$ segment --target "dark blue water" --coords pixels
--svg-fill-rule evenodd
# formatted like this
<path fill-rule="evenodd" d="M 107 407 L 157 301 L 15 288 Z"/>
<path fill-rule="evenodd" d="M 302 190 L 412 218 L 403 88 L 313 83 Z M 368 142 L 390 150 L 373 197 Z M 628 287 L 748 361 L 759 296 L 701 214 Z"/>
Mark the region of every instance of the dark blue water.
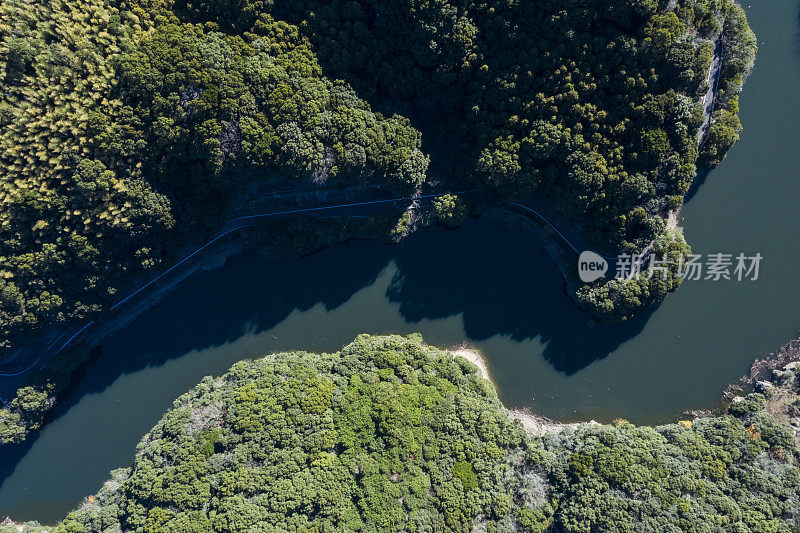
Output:
<path fill-rule="evenodd" d="M 761 253 L 764 258 L 758 282 L 689 282 L 648 315 L 619 326 L 601 326 L 591 321 L 563 295 L 561 277 L 532 235 L 485 220 L 474 220 L 458 231 L 433 230 L 414 236 L 398 248 L 361 242 L 338 246 L 305 258 L 269 263 L 254 254 L 231 260 L 224 268 L 195 276 L 105 344 L 79 387 L 59 409 L 59 416 L 28 446 L 0 459 L 0 516 L 10 514 L 18 519 L 58 520 L 84 496 L 97 490 L 111 469 L 129 463 L 137 443 L 175 399 L 206 375 L 222 373 L 237 360 L 287 349 L 334 351 L 360 333 L 421 333 L 429 343 L 448 347 L 466 340 L 483 352 L 503 401 L 509 406 L 526 406 L 548 417 L 565 420 L 626 418 L 638 423 L 673 421 L 685 410 L 713 405 L 726 385 L 746 372 L 753 358 L 775 348 L 798 334 L 797 298 L 800 293 L 800 248 L 794 244 L 800 225 L 796 162 L 800 149 L 800 109 L 796 96 L 800 83 L 800 50 L 796 2 L 751 1 L 747 13 L 760 41 L 757 64 L 741 98 L 743 137 L 683 210 L 681 224 L 696 253 Z"/>

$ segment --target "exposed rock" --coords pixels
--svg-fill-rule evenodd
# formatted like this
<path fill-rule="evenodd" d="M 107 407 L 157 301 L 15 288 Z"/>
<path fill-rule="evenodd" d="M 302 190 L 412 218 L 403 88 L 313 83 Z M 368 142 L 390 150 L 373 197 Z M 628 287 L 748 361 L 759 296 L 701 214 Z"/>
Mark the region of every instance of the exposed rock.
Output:
<path fill-rule="evenodd" d="M 779 370 L 775 369 L 777 370 L 773 370 L 771 377 L 771 381 L 780 385 L 783 386 L 791 385 L 794 379 L 795 374 L 792 369 L 786 370 Z"/>
<path fill-rule="evenodd" d="M 769 380 L 756 381 L 754 387 L 755 391 L 763 394 L 766 399 L 765 410 L 771 415 L 787 424 L 794 434 L 795 440 L 800 448 L 800 398 L 800 380 L 798 376 L 800 372 L 800 362 L 792 362 L 782 365 L 782 370 L 778 367 L 771 372 Z M 734 397 L 731 402 L 741 401 L 741 397 Z"/>
<path fill-rule="evenodd" d="M 763 380 L 772 374 L 773 370 L 783 368 L 784 371 L 789 370 L 796 371 L 800 366 L 800 337 L 787 343 L 775 352 L 767 354 L 765 357 L 756 359 L 752 364 L 749 373 L 741 378 L 737 383 L 733 383 L 726 388 L 724 395 L 728 398 L 746 393 L 747 389 L 754 387 L 757 380 Z"/>
<path fill-rule="evenodd" d="M 757 381 L 755 387 L 756 392 L 763 394 L 767 397 L 770 397 L 774 392 L 775 387 L 772 382 L 766 381 Z"/>

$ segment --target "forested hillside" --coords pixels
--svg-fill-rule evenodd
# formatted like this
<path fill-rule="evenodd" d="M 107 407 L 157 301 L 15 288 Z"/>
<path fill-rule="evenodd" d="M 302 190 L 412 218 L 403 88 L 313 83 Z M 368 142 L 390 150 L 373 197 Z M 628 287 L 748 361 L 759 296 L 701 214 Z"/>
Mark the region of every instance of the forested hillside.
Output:
<path fill-rule="evenodd" d="M 684 531 L 790 532 L 800 527 L 800 468 L 791 432 L 763 411 L 764 397 L 756 394 L 737 404 L 733 414 L 652 428 L 629 425 L 567 427 L 539 439 L 508 418 L 492 387 L 471 363 L 423 344 L 419 336 L 362 337 L 334 354 L 285 353 L 235 365 L 225 376 L 209 377 L 175 402 L 173 409 L 140 441 L 132 467 L 115 470 L 107 483 L 67 518 L 55 531 L 359 531 L 630 531 L 645 532 Z"/>
<path fill-rule="evenodd" d="M 52 2 L 3 2 L 0 6 L 0 202 L 0 357 L 5 358 L 32 338 L 96 319 L 137 282 L 164 270 L 189 244 L 206 241 L 221 226 L 235 199 L 258 183 L 268 192 L 271 184 L 381 185 L 387 195 L 411 196 L 422 190 L 445 193 L 468 189 L 479 196 L 476 202 L 450 193 L 432 203 L 434 218 L 452 227 L 472 211 L 492 209 L 507 199 L 530 201 L 562 218 L 589 243 L 609 254 L 649 250 L 672 261 L 690 249 L 677 228 L 667 222 L 681 205 L 699 164 L 715 165 L 738 136 L 738 94 L 755 55 L 755 41 L 740 8 L 730 0 L 513 2 L 473 1 L 424 3 L 317 1 L 56 0 Z M 667 275 L 569 285 L 582 306 L 597 317 L 614 320 L 629 318 L 681 285 L 674 267 Z M 2 442 L 20 440 L 40 419 L 71 370 L 66 360 L 54 385 L 37 376 L 2 413 Z M 725 43 L 715 117 L 707 137 L 697 138 L 714 46 Z M 376 234 L 397 238 L 409 232 L 410 214 L 390 211 L 397 223 L 368 220 Z M 288 240 L 313 240 L 326 231 L 311 221 L 306 232 L 282 235 L 280 228 L 261 233 L 291 249 L 303 248 Z M 351 237 L 344 222 L 330 222 L 338 239 Z"/>
<path fill-rule="evenodd" d="M 414 188 L 424 177 L 428 159 L 419 151 L 420 135 L 403 117 L 378 115 L 345 84 L 325 79 L 312 50 L 293 26 L 264 17 L 244 35 L 228 35 L 200 25 L 182 22 L 159 4 L 120 4 L 106 0 L 57 1 L 44 3 L 4 2 L 0 6 L 0 72 L 4 88 L 0 110 L 0 200 L 0 348 L 16 348 L 20 337 L 41 331 L 42 326 L 89 317 L 113 302 L 134 276 L 158 267 L 193 236 L 201 236 L 217 223 L 231 193 L 251 179 L 272 178 L 280 172 L 299 181 L 380 180 L 396 188 Z"/>
<path fill-rule="evenodd" d="M 690 253 L 681 234 L 668 226 L 669 214 L 680 208 L 699 166 L 715 166 L 739 136 L 738 97 L 744 78 L 752 67 L 757 44 L 740 7 L 730 0 L 682 0 L 671 2 L 651 0 L 498 2 L 494 1 L 370 2 L 304 0 L 297 2 L 275 2 L 274 12 L 285 14 L 312 40 L 326 70 L 341 74 L 386 109 L 402 109 L 422 131 L 440 178 L 493 192 L 500 197 L 532 198 L 539 205 L 559 211 L 607 254 L 640 253 L 651 242 L 658 258 Z M 667 279 L 598 282 L 576 293 L 583 306 L 597 316 L 616 319 L 629 317 L 679 287 L 674 270 Z M 705 92 L 713 53 L 720 39 L 724 57 L 712 127 L 698 152 L 698 128 L 703 120 L 700 98 Z M 257 3 L 243 1 L 240 9 L 215 13 L 198 9 L 196 2 L 184 8 L 191 16 L 232 28 L 245 24 Z"/>
<path fill-rule="evenodd" d="M 534 198 L 563 213 L 585 231 L 587 238 L 610 252 L 636 252 L 655 239 L 658 254 L 688 250 L 681 236 L 665 224 L 669 213 L 680 207 L 698 163 L 715 165 L 739 134 L 737 93 L 754 60 L 755 42 L 740 8 L 729 0 L 683 0 L 671 3 L 642 0 L 545 2 L 443 2 L 430 3 L 278 1 L 59 0 L 45 3 L 5 2 L 0 7 L 0 72 L 4 88 L 0 106 L 2 179 L 0 224 L 0 335 L 7 350 L 46 326 L 94 316 L 136 277 L 161 265 L 190 240 L 211 232 L 234 193 L 250 182 L 281 177 L 307 183 L 380 183 L 395 191 L 413 192 L 427 179 L 446 188 L 474 187 L 494 198 Z M 672 279 L 587 286 L 577 295 L 589 311 L 601 316 L 624 318 L 676 288 L 680 280 Z M 696 138 L 712 51 L 721 34 L 726 44 L 716 118 L 700 155 Z"/>

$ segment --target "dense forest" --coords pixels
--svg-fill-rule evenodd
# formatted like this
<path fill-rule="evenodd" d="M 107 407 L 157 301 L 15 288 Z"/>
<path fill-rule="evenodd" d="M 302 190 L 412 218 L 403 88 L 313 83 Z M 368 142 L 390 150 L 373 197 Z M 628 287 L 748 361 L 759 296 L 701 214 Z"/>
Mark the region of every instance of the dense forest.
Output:
<path fill-rule="evenodd" d="M 654 239 L 662 243 L 660 253 L 687 246 L 666 224 L 668 213 L 679 207 L 696 171 L 696 162 L 715 165 L 739 133 L 737 94 L 754 58 L 755 44 L 740 8 L 728 0 L 682 0 L 665 9 L 653 0 L 543 2 L 440 2 L 423 5 L 342 1 L 262 2 L 60 0 L 46 3 L 4 2 L 0 8 L 0 70 L 4 89 L 0 105 L 2 180 L 0 220 L 0 333 L 5 348 L 16 348 L 16 339 L 62 321 L 87 318 L 105 307 L 134 275 L 160 267 L 171 251 L 213 223 L 245 181 L 280 177 L 317 182 L 376 182 L 411 193 L 428 178 L 461 187 L 474 186 L 501 196 L 541 198 L 578 222 L 593 240 L 613 252 L 635 252 Z M 677 281 L 654 283 L 642 280 L 587 288 L 579 298 L 599 315 L 627 316 L 676 287 Z M 697 132 L 703 116 L 698 98 L 704 91 L 715 39 L 725 35 L 725 58 L 717 115 L 702 153 L 698 155 Z M 437 175 L 430 175 L 421 133 L 413 124 L 431 136 L 425 147 L 436 157 Z"/>
<path fill-rule="evenodd" d="M 315 181 L 380 179 L 396 187 L 415 188 L 424 178 L 428 159 L 419 151 L 420 135 L 404 118 L 379 116 L 345 84 L 325 79 L 310 47 L 293 26 L 265 18 L 245 36 L 222 34 L 134 4 L 124 11 L 111 2 L 75 0 L 34 4 L 5 1 L 0 8 L 0 68 L 4 81 L 3 100 L 0 104 L 2 180 L 0 220 L 0 336 L 4 348 L 14 348 L 18 336 L 61 321 L 87 318 L 116 300 L 130 274 L 159 268 L 168 252 L 217 220 L 231 192 L 255 174 L 275 179 L 274 170 Z"/>
<path fill-rule="evenodd" d="M 209 377 L 175 402 L 173 407 L 139 443 L 132 466 L 115 470 L 97 494 L 88 497 L 55 531 L 439 531 L 685 531 L 788 532 L 800 529 L 800 457 L 789 428 L 765 413 L 765 396 L 756 392 L 732 405 L 731 414 L 656 427 L 637 427 L 621 420 L 612 426 L 582 425 L 563 427 L 540 436 L 526 433 L 501 405 L 492 386 L 472 363 L 424 344 L 418 335 L 378 337 L 363 335 L 335 354 L 285 353 L 238 363 L 225 376 Z"/>
<path fill-rule="evenodd" d="M 444 193 L 468 190 L 482 192 L 480 202 L 453 193 L 433 203 L 434 219 L 453 227 L 470 212 L 492 209 L 505 199 L 528 200 L 563 218 L 606 254 L 633 253 L 650 246 L 657 257 L 673 259 L 690 250 L 679 229 L 667 222 L 680 206 L 699 166 L 715 166 L 738 136 L 738 94 L 754 60 L 755 40 L 741 8 L 730 0 L 586 0 L 513 2 L 452 0 L 429 3 L 377 1 L 55 0 L 48 2 L 3 2 L 0 6 L 0 280 L 0 358 L 5 358 L 32 338 L 96 318 L 120 299 L 133 284 L 163 270 L 187 247 L 212 235 L 246 187 L 253 184 L 382 185 L 389 195 L 415 195 L 425 188 Z M 681 281 L 674 269 L 667 275 L 595 282 L 575 290 L 575 298 L 594 316 L 614 320 L 630 317 L 677 288 Z M 2 441 L 19 441 L 51 403 L 54 385 L 42 385 L 40 376 L 0 413 Z M 725 42 L 716 111 L 709 133 L 698 144 L 698 130 L 703 121 L 701 100 L 718 40 Z M 394 237 L 409 233 L 410 217 L 399 210 L 393 224 L 374 226 Z M 303 238 L 325 234 L 313 220 Z"/>

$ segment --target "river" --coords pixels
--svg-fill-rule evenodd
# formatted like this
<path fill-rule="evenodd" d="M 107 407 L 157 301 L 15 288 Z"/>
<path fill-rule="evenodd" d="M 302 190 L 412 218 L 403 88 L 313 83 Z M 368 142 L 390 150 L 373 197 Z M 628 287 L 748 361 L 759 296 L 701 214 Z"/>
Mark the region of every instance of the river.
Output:
<path fill-rule="evenodd" d="M 747 371 L 752 360 L 796 336 L 800 323 L 796 313 L 800 282 L 800 249 L 791 239 L 800 233 L 800 193 L 795 166 L 800 149 L 800 109 L 796 97 L 800 82 L 800 52 L 797 2 L 754 0 L 745 6 L 759 45 L 756 67 L 741 98 L 742 139 L 683 209 L 681 224 L 696 253 L 760 253 L 764 256 L 758 281 L 690 281 L 645 317 L 617 326 L 600 326 L 578 311 L 562 291 L 562 280 L 533 235 L 486 220 L 472 220 L 459 230 L 434 229 L 415 235 L 399 246 L 355 242 L 327 249 L 308 257 L 270 263 L 254 253 L 231 259 L 223 268 L 195 275 L 99 348 L 99 355 L 79 385 L 57 410 L 57 417 L 31 443 L 0 458 L 0 517 L 8 514 L 18 520 L 57 521 L 83 497 L 97 490 L 111 469 L 128 464 L 139 440 L 180 395 L 207 375 L 222 373 L 237 360 L 281 350 L 335 351 L 359 333 L 422 333 L 428 343 L 448 347 L 466 340 L 482 352 L 504 403 L 563 421 L 624 418 L 640 424 L 676 421 L 684 410 L 714 405 L 726 385 Z"/>

